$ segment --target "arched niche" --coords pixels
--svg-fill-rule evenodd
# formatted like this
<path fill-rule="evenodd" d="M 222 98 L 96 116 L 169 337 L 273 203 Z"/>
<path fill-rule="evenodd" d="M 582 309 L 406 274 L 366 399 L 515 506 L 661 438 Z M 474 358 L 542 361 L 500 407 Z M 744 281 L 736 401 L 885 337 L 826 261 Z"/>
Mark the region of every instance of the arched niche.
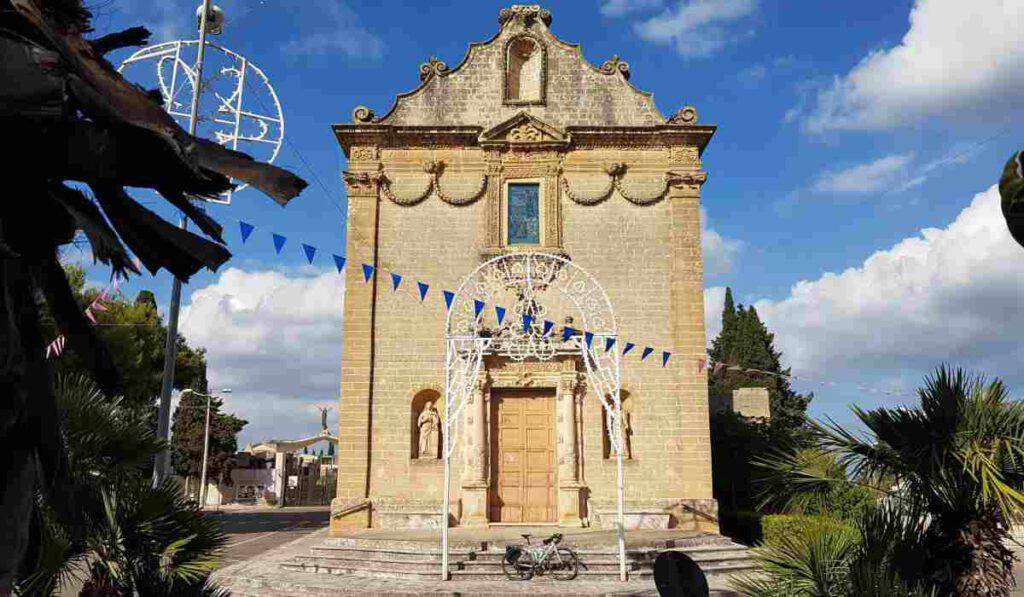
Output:
<path fill-rule="evenodd" d="M 421 460 L 437 460 L 441 453 L 441 426 L 440 421 L 441 395 L 439 391 L 431 388 L 419 390 L 413 395 L 410 405 L 410 458 Z"/>
<path fill-rule="evenodd" d="M 505 102 L 511 104 L 543 104 L 545 95 L 546 75 L 546 59 L 544 46 L 536 39 L 530 36 L 520 36 L 512 39 L 506 44 L 505 61 Z"/>
<path fill-rule="evenodd" d="M 623 390 L 620 394 L 621 398 L 624 450 L 624 459 L 629 460 L 634 459 L 633 446 L 633 441 L 635 417 L 635 400 L 628 391 Z M 602 427 L 602 457 L 609 460 L 615 456 L 609 435 L 608 417 L 606 409 L 602 409 L 601 423 Z"/>

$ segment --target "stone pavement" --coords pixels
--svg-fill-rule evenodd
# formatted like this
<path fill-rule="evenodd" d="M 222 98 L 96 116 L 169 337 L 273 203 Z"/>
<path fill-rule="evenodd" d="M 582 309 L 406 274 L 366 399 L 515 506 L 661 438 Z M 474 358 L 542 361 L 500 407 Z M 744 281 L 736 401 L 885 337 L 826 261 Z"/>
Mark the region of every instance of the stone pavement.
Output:
<path fill-rule="evenodd" d="M 233 595 L 244 597 L 319 595 L 505 595 L 513 594 L 551 595 L 627 595 L 658 596 L 652 579 L 641 579 L 628 581 L 579 579 L 559 582 L 545 577 L 526 581 L 459 581 L 388 579 L 355 575 L 334 575 L 284 571 L 279 565 L 297 556 L 309 553 L 310 548 L 322 544 L 326 538 L 327 530 L 318 530 L 273 550 L 221 569 L 213 575 L 220 585 L 231 590 Z M 712 595 L 723 597 L 735 594 L 721 589 L 712 591 Z"/>

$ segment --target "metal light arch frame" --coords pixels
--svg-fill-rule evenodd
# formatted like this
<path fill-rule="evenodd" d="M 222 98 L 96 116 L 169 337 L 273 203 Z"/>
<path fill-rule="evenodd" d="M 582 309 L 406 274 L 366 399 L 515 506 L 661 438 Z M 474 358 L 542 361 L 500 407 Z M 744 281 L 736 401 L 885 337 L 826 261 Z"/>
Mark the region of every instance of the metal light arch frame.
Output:
<path fill-rule="evenodd" d="M 215 115 L 207 118 L 217 124 L 231 127 L 229 132 L 215 131 L 216 141 L 233 150 L 239 150 L 239 141 L 254 143 L 264 143 L 271 146 L 270 156 L 262 159 L 272 164 L 279 155 L 285 136 L 285 122 L 284 113 L 277 93 L 264 71 L 244 56 L 213 42 L 205 41 L 205 47 L 215 49 L 236 62 L 234 68 L 223 67 L 218 75 L 232 74 L 238 81 L 228 98 L 215 94 L 219 104 L 216 112 L 226 114 L 232 120 L 220 119 Z M 121 63 L 117 69 L 120 74 L 127 66 L 151 60 L 156 60 L 156 77 L 164 97 L 164 109 L 173 117 L 184 120 L 186 128 L 191 122 L 192 115 L 176 108 L 176 99 L 179 94 L 179 71 L 187 81 L 181 85 L 190 85 L 195 88 L 196 68 L 181 57 L 183 48 L 199 47 L 199 40 L 176 40 L 156 44 L 139 49 Z M 259 114 L 243 107 L 243 98 L 248 84 L 247 73 L 254 75 L 260 80 L 272 103 L 270 110 L 276 114 Z M 241 132 L 243 118 L 256 122 L 260 129 L 260 134 L 247 136 Z M 213 202 L 229 203 L 232 195 L 249 186 L 244 183 L 225 194 L 225 199 Z M 164 61 L 172 61 L 169 85 L 164 76 L 163 65 Z M 267 122 L 276 125 L 276 134 L 268 137 L 269 128 Z M 200 114 L 195 117 L 201 120 Z"/>
<path fill-rule="evenodd" d="M 559 355 L 578 354 L 585 365 L 587 382 L 598 397 L 606 413 L 607 433 L 617 461 L 617 533 L 621 581 L 626 579 L 624 528 L 624 493 L 621 412 L 621 375 L 619 350 L 603 348 L 608 340 L 617 341 L 617 327 L 613 307 L 607 293 L 595 277 L 575 262 L 560 256 L 541 252 L 517 252 L 494 257 L 481 264 L 465 277 L 455 293 L 445 319 L 445 408 L 443 424 L 444 491 L 441 518 L 442 580 L 449 580 L 448 545 L 450 505 L 451 459 L 459 438 L 459 421 L 468 397 L 477 385 L 485 353 L 518 360 L 550 360 Z M 537 303 L 538 294 L 552 289 L 569 299 L 582 319 L 580 328 L 558 347 L 555 343 L 555 330 L 544 333 L 541 317 L 543 305 Z M 519 295 L 517 303 L 499 328 L 493 332 L 482 326 L 484 312 L 477 309 L 477 301 L 495 308 L 494 291 L 490 285 L 500 285 L 506 293 L 514 289 Z M 531 315 L 532 321 L 524 320 L 523 314 Z M 541 313 L 524 313 L 532 309 Z M 594 313 L 595 308 L 605 312 Z"/>

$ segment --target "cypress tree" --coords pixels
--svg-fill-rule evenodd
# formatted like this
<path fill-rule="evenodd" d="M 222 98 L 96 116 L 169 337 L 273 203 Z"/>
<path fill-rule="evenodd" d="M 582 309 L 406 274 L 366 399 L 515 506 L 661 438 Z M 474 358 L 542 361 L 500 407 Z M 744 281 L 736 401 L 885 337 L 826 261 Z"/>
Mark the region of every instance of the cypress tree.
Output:
<path fill-rule="evenodd" d="M 774 334 L 763 324 L 754 306 L 735 305 L 731 289 L 727 289 L 722 315 L 722 330 L 713 341 L 709 356 L 716 365 L 709 376 L 709 398 L 714 406 L 711 421 L 711 433 L 714 494 L 719 503 L 722 532 L 739 540 L 750 542 L 760 540 L 757 494 L 752 463 L 755 458 L 767 455 L 772 449 L 802 443 L 805 436 L 805 410 L 812 396 L 799 395 L 793 391 L 787 378 L 777 374 L 788 375 L 790 370 L 782 367 L 782 353 L 774 348 Z M 769 393 L 770 420 L 766 422 L 741 416 L 721 407 L 731 404 L 732 391 L 744 387 L 765 387 Z M 767 373 L 752 372 L 753 368 Z M 730 370 L 728 366 L 742 368 Z"/>

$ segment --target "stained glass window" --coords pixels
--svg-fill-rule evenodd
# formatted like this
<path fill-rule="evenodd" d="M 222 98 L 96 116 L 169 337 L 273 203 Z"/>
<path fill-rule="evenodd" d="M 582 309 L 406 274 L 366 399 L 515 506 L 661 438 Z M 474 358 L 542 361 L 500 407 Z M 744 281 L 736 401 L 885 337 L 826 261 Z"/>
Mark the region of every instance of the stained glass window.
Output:
<path fill-rule="evenodd" d="M 508 185 L 507 203 L 508 239 L 508 244 L 540 244 L 539 207 L 539 183 L 514 183 Z"/>

